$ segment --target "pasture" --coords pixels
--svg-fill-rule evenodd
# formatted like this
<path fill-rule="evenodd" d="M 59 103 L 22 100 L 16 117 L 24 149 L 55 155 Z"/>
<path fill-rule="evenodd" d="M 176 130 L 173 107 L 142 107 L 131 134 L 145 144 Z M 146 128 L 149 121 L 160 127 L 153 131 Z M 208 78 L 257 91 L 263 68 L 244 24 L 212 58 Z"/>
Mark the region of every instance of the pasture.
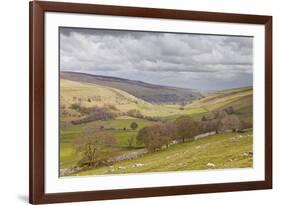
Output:
<path fill-rule="evenodd" d="M 138 150 L 143 149 L 143 145 L 136 145 L 136 137 L 140 129 L 165 121 L 173 121 L 179 117 L 187 115 L 192 117 L 196 121 L 200 121 L 204 114 L 231 106 L 232 106 L 242 122 L 252 125 L 252 88 L 243 88 L 227 90 L 211 93 L 202 98 L 183 105 L 177 104 L 155 104 L 147 102 L 130 94 L 125 91 L 103 85 L 96 85 L 91 83 L 79 82 L 61 79 L 61 106 L 63 106 L 65 114 L 60 116 L 61 124 L 67 121 L 67 126 L 61 126 L 60 131 L 60 169 L 68 169 L 76 166 L 81 157 L 76 151 L 73 143 L 75 139 L 83 136 L 84 131 L 90 128 L 95 131 L 105 130 L 114 136 L 117 142 L 116 146 L 109 148 L 104 154 L 104 159 L 110 158 L 124 154 L 136 152 Z M 191 142 L 175 145 L 166 150 L 159 152 L 146 154 L 144 157 L 118 162 L 112 166 L 100 167 L 82 171 L 76 175 L 105 174 L 164 171 L 181 171 L 185 170 L 235 168 L 252 167 L 252 156 L 250 156 L 252 151 L 252 131 L 241 134 L 237 133 L 227 133 L 221 134 Z M 85 123 L 75 124 L 71 124 L 71 121 L 87 117 L 87 115 L 79 112 L 70 108 L 73 103 L 78 103 L 82 106 L 91 108 L 93 106 L 102 107 L 107 106 L 110 112 L 118 113 L 118 116 L 112 119 L 102 120 L 97 120 Z M 136 110 L 146 117 L 156 117 L 160 120 L 155 121 L 144 118 L 133 117 L 126 114 L 131 110 Z M 139 126 L 134 130 L 130 126 L 133 121 Z M 132 143 L 129 147 L 128 139 L 133 139 Z M 144 164 L 136 168 L 136 164 Z M 214 166 L 208 166 L 208 164 L 214 164 Z"/>
<path fill-rule="evenodd" d="M 253 166 L 252 147 L 253 138 L 251 130 L 244 133 L 226 133 L 214 135 L 209 137 L 186 143 L 174 145 L 166 150 L 158 152 L 145 154 L 145 156 L 139 158 L 126 160 L 116 163 L 111 166 L 106 166 L 93 169 L 85 170 L 72 174 L 76 176 L 89 175 L 114 174 L 143 173 L 144 172 L 159 172 L 174 171 L 197 170 L 217 169 L 236 168 L 248 168 Z"/>

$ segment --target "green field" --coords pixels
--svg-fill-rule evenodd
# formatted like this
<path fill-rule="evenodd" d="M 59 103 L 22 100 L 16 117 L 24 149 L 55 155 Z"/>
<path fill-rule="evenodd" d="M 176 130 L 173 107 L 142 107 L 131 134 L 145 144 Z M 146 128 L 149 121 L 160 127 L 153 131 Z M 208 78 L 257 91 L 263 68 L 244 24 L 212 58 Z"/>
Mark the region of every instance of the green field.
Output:
<path fill-rule="evenodd" d="M 109 131 L 116 137 L 118 146 L 115 150 L 111 150 L 111 157 L 116 155 L 134 151 L 134 149 L 128 149 L 128 140 L 130 136 L 136 137 L 138 130 L 146 126 L 154 124 L 156 122 L 151 122 L 146 120 L 127 117 L 129 118 L 123 118 L 105 121 L 96 121 L 89 123 L 78 125 L 73 126 L 65 128 L 61 128 L 60 147 L 60 162 L 61 168 L 68 168 L 74 166 L 78 161 L 80 156 L 76 154 L 74 147 L 72 143 L 75 138 L 82 135 L 84 130 L 88 128 L 96 129 L 98 130 L 102 125 L 106 129 L 115 128 Z M 139 127 L 135 130 L 129 129 L 131 122 L 137 122 Z M 133 148 L 137 148 L 134 141 Z M 126 128 L 126 130 L 123 129 Z"/>
<path fill-rule="evenodd" d="M 191 170 L 218 169 L 233 168 L 244 168 L 253 166 L 252 149 L 252 144 L 253 140 L 252 131 L 248 131 L 242 134 L 238 133 L 225 133 L 212 136 L 195 141 L 182 144 L 177 144 L 166 150 L 154 153 L 149 153 L 142 157 L 135 159 L 126 160 L 116 163 L 111 166 L 101 167 L 93 169 L 85 170 L 72 174 L 76 176 L 86 175 L 117 174 L 150 172 L 178 171 Z M 140 163 L 143 166 L 135 166 Z"/>
<path fill-rule="evenodd" d="M 116 138 L 117 144 L 114 148 L 110 148 L 104 156 L 104 159 L 128 153 L 132 153 L 143 148 L 142 145 L 136 145 L 136 139 L 131 147 L 128 147 L 128 138 L 135 138 L 140 129 L 161 122 L 157 122 L 142 118 L 131 117 L 123 113 L 133 109 L 137 110 L 145 116 L 153 117 L 157 117 L 163 121 L 173 121 L 180 116 L 188 115 L 197 121 L 200 121 L 203 115 L 209 112 L 232 106 L 235 110 L 241 121 L 252 124 L 252 88 L 243 88 L 227 90 L 211 93 L 198 100 L 194 100 L 190 103 L 183 106 L 178 104 L 155 104 L 147 102 L 119 89 L 106 86 L 67 80 L 61 80 L 60 84 L 61 90 L 60 101 L 67 115 L 60 115 L 61 125 L 66 122 L 66 126 L 60 126 L 60 169 L 68 169 L 76 166 L 81 156 L 75 150 L 73 143 L 74 139 L 82 136 L 84 131 L 88 128 L 99 131 L 101 127 L 109 132 Z M 217 168 L 248 167 L 252 167 L 252 157 L 242 157 L 243 153 L 251 152 L 252 148 L 252 131 L 243 134 L 233 133 L 227 133 L 214 136 L 188 143 L 175 145 L 164 151 L 147 154 L 141 158 L 118 162 L 110 167 L 101 167 L 77 173 L 80 175 L 114 173 L 124 173 L 139 172 L 187 170 Z M 112 112 L 120 113 L 118 117 L 110 120 L 99 120 L 75 125 L 71 124 L 72 120 L 82 119 L 86 116 L 69 107 L 74 103 L 78 103 L 85 107 L 91 107 L 93 106 L 102 107 L 106 106 L 113 107 Z M 132 122 L 136 122 L 139 126 L 135 131 L 129 127 Z M 131 167 L 137 163 L 145 165 L 141 167 Z M 207 166 L 208 163 L 214 163 L 214 167 Z M 241 139 L 236 137 L 240 135 L 244 136 Z M 118 169 L 118 167 L 127 167 L 124 169 Z"/>

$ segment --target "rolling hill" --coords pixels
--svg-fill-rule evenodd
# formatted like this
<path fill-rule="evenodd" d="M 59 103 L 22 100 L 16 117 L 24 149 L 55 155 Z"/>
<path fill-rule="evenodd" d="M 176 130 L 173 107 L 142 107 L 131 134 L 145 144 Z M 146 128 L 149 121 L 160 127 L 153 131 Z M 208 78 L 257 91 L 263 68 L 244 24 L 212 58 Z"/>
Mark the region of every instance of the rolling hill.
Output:
<path fill-rule="evenodd" d="M 240 117 L 241 121 L 242 121 L 246 123 L 252 124 L 253 108 L 253 91 L 252 87 L 245 87 L 241 88 L 230 89 L 214 92 L 209 94 L 205 97 L 198 100 L 193 101 L 193 103 L 189 104 L 184 108 L 187 109 L 192 109 L 199 108 L 204 109 L 208 111 L 214 111 L 223 109 L 231 106 L 232 107 L 234 108 L 236 114 Z"/>
<path fill-rule="evenodd" d="M 141 110 L 143 109 L 148 110 L 152 109 L 153 105 L 135 97 L 121 90 L 109 87 L 97 85 L 89 83 L 84 83 L 61 79 L 60 84 L 60 97 L 61 119 L 61 123 L 68 122 L 86 117 L 75 109 L 71 109 L 71 106 L 76 104 L 80 106 L 85 108 L 98 107 L 100 108 L 107 107 L 107 110 L 114 113 L 126 112 L 130 110 Z"/>
<path fill-rule="evenodd" d="M 147 102 L 128 93 L 123 90 L 106 86 L 76 81 L 61 79 L 61 85 L 60 96 L 61 106 L 65 112 L 69 112 L 69 116 L 61 117 L 62 121 L 70 121 L 76 118 L 80 115 L 74 110 L 68 108 L 73 104 L 78 103 L 85 107 L 94 107 L 92 106 L 102 107 L 106 106 L 114 112 L 120 112 L 124 113 L 133 110 L 137 110 L 146 116 L 155 117 L 159 117 L 169 119 L 174 119 L 178 116 L 183 115 L 190 115 L 199 120 L 205 113 L 226 108 L 232 106 L 243 121 L 252 123 L 253 103 L 252 104 L 253 94 L 252 87 L 237 88 L 214 92 L 207 95 L 188 104 L 179 110 L 180 106 L 176 104 L 156 104 Z"/>
<path fill-rule="evenodd" d="M 143 82 L 120 78 L 88 74 L 84 73 L 70 72 L 61 72 L 60 75 L 61 79 L 63 79 L 80 82 L 86 83 L 90 83 L 103 86 L 106 86 L 122 90 L 130 94 L 147 102 L 151 103 L 170 104 L 172 103 L 189 102 L 202 96 L 200 93 L 192 89 L 172 87 L 159 85 L 156 85 Z"/>
<path fill-rule="evenodd" d="M 121 90 L 110 87 L 88 83 L 84 83 L 67 80 L 60 80 L 61 104 L 68 106 L 73 103 L 81 103 L 84 107 L 97 106 L 103 106 L 106 104 L 116 106 L 118 106 L 118 109 L 122 111 L 126 111 L 130 109 L 135 109 L 141 107 L 146 107 L 148 108 L 152 106 L 151 104 L 146 102 L 131 95 Z"/>
<path fill-rule="evenodd" d="M 122 90 L 106 86 L 89 83 L 61 79 L 60 84 L 60 96 L 61 118 L 61 122 L 68 122 L 79 119 L 83 118 L 80 113 L 70 107 L 74 104 L 78 104 L 82 106 L 87 108 L 96 107 L 105 107 L 112 112 L 119 113 L 125 113 L 131 110 L 136 110 L 145 116 L 154 117 L 161 117 L 170 116 L 193 113 L 195 111 L 193 109 L 180 110 L 178 105 L 172 105 L 154 104 L 147 102 L 132 95 Z M 196 113 L 201 110 L 195 109 Z"/>
<path fill-rule="evenodd" d="M 173 120 L 182 115 L 189 115 L 199 121 L 203 115 L 209 112 L 226 108 L 232 106 L 237 114 L 243 122 L 248 122 L 251 128 L 252 120 L 252 98 L 253 92 L 251 87 L 225 90 L 211 93 L 184 106 L 176 104 L 156 104 L 145 101 L 130 94 L 123 90 L 103 85 L 72 80 L 67 80 L 62 78 L 60 82 L 60 103 L 61 111 L 60 120 L 61 124 L 60 147 L 60 164 L 61 168 L 69 168 L 75 166 L 80 157 L 76 155 L 72 142 L 74 138 L 82 135 L 84 130 L 89 128 L 98 130 L 102 127 L 109 130 L 116 139 L 118 143 L 118 147 L 111 151 L 110 155 L 116 156 L 124 153 L 133 152 L 139 148 L 135 145 L 133 149 L 127 149 L 128 143 L 128 139 L 132 137 L 135 139 L 139 129 L 152 125 L 156 122 L 146 119 L 131 117 L 126 114 L 129 110 L 137 110 L 145 116 L 158 117 L 164 120 Z M 105 107 L 112 112 L 121 114 L 114 118 L 106 120 L 94 120 L 86 123 L 72 124 L 72 120 L 79 120 L 88 116 L 70 107 L 76 103 L 85 108 Z M 171 150 L 146 156 L 144 159 L 122 162 L 118 163 L 118 166 L 127 167 L 127 163 L 141 163 L 145 164 L 151 160 L 156 160 L 163 155 L 168 154 L 166 157 L 178 153 L 179 150 L 194 149 L 199 145 L 194 146 L 187 144 L 182 145 L 177 145 Z M 164 165 L 167 161 L 165 157 L 162 161 L 149 164 L 150 168 L 144 167 L 138 172 L 149 171 L 167 171 L 171 170 L 202 169 L 206 168 L 207 159 L 204 159 L 205 154 L 202 154 L 203 163 L 197 166 L 197 164 L 187 164 L 188 168 L 181 166 L 172 167 L 173 161 L 169 162 L 167 170 L 159 170 L 159 164 Z M 90 170 L 80 174 L 98 174 L 105 173 L 108 169 L 100 168 L 97 170 Z M 233 167 L 239 166 L 232 163 L 224 162 L 216 168 Z M 247 149 L 239 151 L 239 155 L 250 150 L 251 142 L 247 140 Z M 137 122 L 138 126 L 138 130 L 131 130 L 129 125 L 133 122 Z M 127 173 L 134 171 L 134 169 L 117 170 L 112 173 L 118 173 L 124 171 Z M 189 155 L 183 156 L 179 160 L 187 160 L 193 155 L 191 151 Z M 248 161 L 243 161 L 236 162 L 241 166 L 248 166 Z M 207 139 L 193 143 L 205 143 Z M 228 157 L 225 155 L 227 159 L 232 159 L 230 152 Z M 221 138 L 213 138 L 214 142 Z M 220 162 L 214 161 L 210 162 L 217 164 Z M 227 136 L 231 139 L 232 136 Z M 68 125 L 63 126 L 64 123 Z"/>
<path fill-rule="evenodd" d="M 157 172 L 176 171 L 199 170 L 216 169 L 239 168 L 253 167 L 253 160 L 252 156 L 253 150 L 252 146 L 253 140 L 253 135 L 251 130 L 241 134 L 237 133 L 225 133 L 211 136 L 207 138 L 203 138 L 196 141 L 189 142 L 175 145 L 168 149 L 160 152 L 150 153 L 147 154 L 142 157 L 133 159 L 126 160 L 116 163 L 111 166 L 100 167 L 93 169 L 87 169 L 71 174 L 74 176 L 92 175 L 115 174 L 141 173 L 146 172 Z"/>

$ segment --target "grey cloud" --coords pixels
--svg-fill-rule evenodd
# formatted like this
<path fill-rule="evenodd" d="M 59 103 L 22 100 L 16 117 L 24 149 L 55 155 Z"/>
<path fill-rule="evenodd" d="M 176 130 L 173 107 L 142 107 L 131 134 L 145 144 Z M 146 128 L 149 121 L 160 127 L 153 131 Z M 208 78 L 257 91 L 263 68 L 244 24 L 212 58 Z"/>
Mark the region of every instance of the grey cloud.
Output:
<path fill-rule="evenodd" d="M 148 32 L 110 30 L 67 28 L 60 28 L 60 65 L 62 70 L 67 70 L 104 75 L 113 75 L 119 77 L 128 78 L 158 84 L 164 84 L 182 87 L 188 87 L 201 89 L 226 88 L 230 86 L 235 87 L 252 84 L 253 47 L 253 42 L 252 37 L 222 36 L 206 35 L 183 34 Z"/>

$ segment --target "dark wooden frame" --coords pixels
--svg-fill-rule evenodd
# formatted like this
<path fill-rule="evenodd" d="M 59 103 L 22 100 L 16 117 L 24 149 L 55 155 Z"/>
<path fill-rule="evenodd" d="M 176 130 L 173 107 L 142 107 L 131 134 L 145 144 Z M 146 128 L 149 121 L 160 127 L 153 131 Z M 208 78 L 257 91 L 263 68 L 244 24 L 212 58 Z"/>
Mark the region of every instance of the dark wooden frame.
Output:
<path fill-rule="evenodd" d="M 30 162 L 29 169 L 29 197 L 30 203 L 38 204 L 45 203 L 66 202 L 96 200 L 159 196 L 219 192 L 249 190 L 264 189 L 268 189 L 272 188 L 272 17 L 268 16 L 206 12 L 175 10 L 147 8 L 127 7 L 83 4 L 33 1 L 29 4 L 30 13 L 30 34 L 29 38 L 30 46 L 30 110 L 30 139 L 29 158 Z M 242 182 L 198 185 L 159 187 L 97 191 L 46 194 L 44 191 L 44 102 L 45 95 L 44 88 L 44 13 L 49 11 L 52 12 L 60 12 L 109 15 L 118 16 L 143 17 L 171 19 L 194 20 L 216 22 L 243 23 L 265 25 L 265 133 L 265 181 Z"/>

